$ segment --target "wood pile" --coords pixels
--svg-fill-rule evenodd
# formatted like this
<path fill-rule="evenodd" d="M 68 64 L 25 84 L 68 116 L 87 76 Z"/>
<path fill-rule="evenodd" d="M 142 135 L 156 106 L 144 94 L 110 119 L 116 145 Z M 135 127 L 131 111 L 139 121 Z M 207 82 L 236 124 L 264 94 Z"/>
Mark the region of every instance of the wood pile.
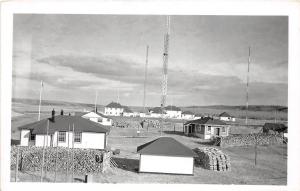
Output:
<path fill-rule="evenodd" d="M 99 150 L 95 149 L 77 149 L 79 148 L 70 149 L 63 147 L 58 147 L 56 150 L 56 147 L 45 147 L 44 163 L 44 167 L 46 171 L 66 171 L 67 169 L 76 173 L 102 172 L 106 167 L 110 165 L 107 159 L 111 155 L 110 151 Z M 42 159 L 43 147 L 38 147 L 30 146 L 28 147 L 19 147 L 19 162 L 18 160 L 20 170 L 29 171 L 40 171 L 42 166 Z M 16 165 L 17 151 L 17 146 L 11 146 L 11 169 L 14 169 Z"/>
<path fill-rule="evenodd" d="M 197 152 L 198 157 L 195 158 L 196 166 L 200 166 L 206 169 L 216 171 L 230 171 L 231 169 L 230 159 L 229 156 L 224 153 L 220 150 L 216 148 L 212 147 L 201 147 L 193 149 L 196 154 Z"/>
<path fill-rule="evenodd" d="M 159 120 L 149 119 L 144 119 L 141 123 L 143 128 L 148 128 L 146 127 L 151 128 L 160 128 L 160 122 Z"/>
<path fill-rule="evenodd" d="M 237 135 L 233 135 L 225 137 L 221 137 L 220 140 L 220 145 L 221 147 L 238 146 L 248 146 L 257 144 L 258 145 L 271 145 L 282 144 L 284 143 L 283 138 L 284 137 L 278 134 L 277 135 L 271 134 L 259 133 L 261 134 L 255 134 Z"/>

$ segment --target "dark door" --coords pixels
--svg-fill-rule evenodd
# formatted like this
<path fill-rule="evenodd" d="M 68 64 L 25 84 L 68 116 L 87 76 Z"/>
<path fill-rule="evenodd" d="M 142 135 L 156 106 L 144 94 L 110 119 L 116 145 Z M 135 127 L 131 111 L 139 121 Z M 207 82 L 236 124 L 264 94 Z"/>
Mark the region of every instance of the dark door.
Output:
<path fill-rule="evenodd" d="M 216 128 L 215 131 L 216 129 L 216 135 L 219 136 L 220 134 L 220 128 Z"/>

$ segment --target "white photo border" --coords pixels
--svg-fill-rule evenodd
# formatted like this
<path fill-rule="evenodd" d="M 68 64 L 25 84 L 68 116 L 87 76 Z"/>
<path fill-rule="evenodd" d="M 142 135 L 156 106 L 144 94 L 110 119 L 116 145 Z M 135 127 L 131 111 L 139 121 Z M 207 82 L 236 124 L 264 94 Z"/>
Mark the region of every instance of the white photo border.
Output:
<path fill-rule="evenodd" d="M 199 2 L 193 1 L 131 1 L 107 1 L 103 0 L 99 1 L 67 1 L 39 1 L 26 1 L 4 2 L 1 6 L 1 113 L 1 190 L 7 191 L 10 190 L 54 190 L 68 189 L 83 190 L 115 189 L 130 190 L 170 190 L 199 190 L 203 189 L 214 190 L 300 190 L 300 162 L 300 145 L 298 136 L 300 135 L 299 119 L 300 93 L 299 89 L 300 75 L 300 21 L 299 12 L 300 8 L 299 3 L 294 2 L 272 1 L 257 1 L 253 2 L 247 1 L 238 2 L 214 1 L 210 2 L 206 1 Z M 289 47 L 288 82 L 288 113 L 289 131 L 288 154 L 288 177 L 287 186 L 243 185 L 175 184 L 76 184 L 64 183 L 60 184 L 44 183 L 18 183 L 10 182 L 10 166 L 11 110 L 12 82 L 12 60 L 13 28 L 13 15 L 18 13 L 55 14 L 106 14 L 157 15 L 256 15 L 267 16 L 276 15 L 289 17 Z"/>

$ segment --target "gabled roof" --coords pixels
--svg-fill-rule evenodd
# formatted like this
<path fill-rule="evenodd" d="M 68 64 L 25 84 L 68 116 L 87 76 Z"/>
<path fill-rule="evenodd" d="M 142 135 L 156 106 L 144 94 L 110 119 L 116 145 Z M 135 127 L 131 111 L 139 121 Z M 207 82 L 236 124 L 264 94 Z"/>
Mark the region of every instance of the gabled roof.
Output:
<path fill-rule="evenodd" d="M 166 107 L 165 106 L 165 110 L 172 111 L 181 111 L 181 109 L 180 108 L 175 106 L 170 105 Z"/>
<path fill-rule="evenodd" d="M 194 115 L 194 113 L 190 111 L 185 111 L 183 112 L 182 113 L 182 114 L 187 115 Z"/>
<path fill-rule="evenodd" d="M 204 115 L 197 113 L 199 114 L 195 114 L 195 117 L 202 117 Z"/>
<path fill-rule="evenodd" d="M 288 128 L 286 125 L 279 123 L 265 123 L 263 127 L 264 130 L 271 130 L 279 132 L 286 132 Z"/>
<path fill-rule="evenodd" d="M 94 112 L 98 115 L 102 117 L 103 118 L 107 118 L 111 119 L 111 117 L 97 111 L 95 112 L 95 110 L 90 111 L 93 112 Z"/>
<path fill-rule="evenodd" d="M 123 107 L 120 103 L 114 102 L 109 103 L 107 106 L 104 107 L 113 108 L 123 108 Z"/>
<path fill-rule="evenodd" d="M 161 114 L 162 112 L 161 107 L 155 107 L 151 109 L 149 109 L 150 114 L 151 113 Z M 165 110 L 164 113 L 165 114 L 166 114 Z"/>
<path fill-rule="evenodd" d="M 82 116 L 80 117 L 87 115 L 91 113 L 94 113 L 95 116 L 92 117 L 105 118 L 110 118 L 110 117 L 103 114 L 99 112 L 95 112 L 95 110 L 93 110 L 89 112 L 75 112 L 75 116 Z"/>
<path fill-rule="evenodd" d="M 226 112 L 224 112 L 220 114 L 219 117 L 232 117 Z"/>
<path fill-rule="evenodd" d="M 187 124 L 192 124 L 190 123 L 196 124 L 200 124 L 215 125 L 227 125 L 226 123 L 218 119 L 214 119 L 210 117 L 204 117 L 199 119 L 188 121 L 184 124 L 186 125 Z"/>
<path fill-rule="evenodd" d="M 125 106 L 123 106 L 124 110 L 123 112 L 129 113 L 133 113 L 133 112 L 129 107 Z"/>
<path fill-rule="evenodd" d="M 47 132 L 47 121 L 49 121 L 49 125 L 48 134 L 52 134 L 56 131 L 68 131 L 69 129 L 69 124 L 71 132 L 73 128 L 73 123 L 74 125 L 74 131 L 77 132 L 88 132 L 101 133 L 105 133 L 109 131 L 109 128 L 106 127 L 102 125 L 91 121 L 87 119 L 83 118 L 79 116 L 73 116 L 57 115 L 59 116 L 55 116 L 55 120 L 54 121 L 50 118 L 45 119 L 19 127 L 19 129 L 29 129 L 33 130 L 33 134 L 46 134 Z"/>
<path fill-rule="evenodd" d="M 137 147 L 137 152 L 141 154 L 152 155 L 171 156 L 181 156 L 192 157 L 197 156 L 197 154 L 189 148 L 176 140 L 174 138 L 168 137 L 161 137 L 159 138 L 144 144 Z"/>

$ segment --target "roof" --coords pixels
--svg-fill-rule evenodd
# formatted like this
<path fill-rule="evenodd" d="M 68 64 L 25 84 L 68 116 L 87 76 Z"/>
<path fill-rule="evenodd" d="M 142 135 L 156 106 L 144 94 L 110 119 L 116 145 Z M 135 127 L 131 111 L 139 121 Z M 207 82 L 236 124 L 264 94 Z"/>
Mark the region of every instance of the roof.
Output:
<path fill-rule="evenodd" d="M 181 109 L 180 108 L 175 106 L 170 105 L 166 107 L 165 106 L 165 110 L 172 111 L 181 111 Z"/>
<path fill-rule="evenodd" d="M 149 112 L 160 114 L 162 113 L 161 107 L 155 107 L 151 109 L 149 109 Z M 164 114 L 166 113 L 165 111 Z"/>
<path fill-rule="evenodd" d="M 56 131 L 68 131 L 69 129 L 69 124 L 71 132 L 73 128 L 73 123 L 74 125 L 74 131 L 77 132 L 88 132 L 101 133 L 105 133 L 109 131 L 109 128 L 106 127 L 102 125 L 91 121 L 87 119 L 83 118 L 79 116 L 73 116 L 57 115 L 59 116 L 55 116 L 55 120 L 54 121 L 50 118 L 45 119 L 19 127 L 19 129 L 28 129 L 33 130 L 33 134 L 46 134 L 47 132 L 47 122 L 49 119 L 49 125 L 48 134 L 52 134 Z"/>
<path fill-rule="evenodd" d="M 197 154 L 189 148 L 176 140 L 174 138 L 168 137 L 161 137 L 159 138 L 144 144 L 137 147 L 137 152 L 141 154 L 155 155 L 172 156 L 181 156 L 192 157 L 197 156 Z"/>
<path fill-rule="evenodd" d="M 287 128 L 289 128 L 285 125 L 280 123 L 265 123 L 263 127 L 263 128 L 267 130 L 271 130 L 281 132 L 287 132 Z"/>
<path fill-rule="evenodd" d="M 219 117 L 232 117 L 226 112 L 224 112 L 220 114 Z"/>
<path fill-rule="evenodd" d="M 81 117 L 86 115 L 90 113 L 95 113 L 93 114 L 97 115 L 99 116 L 95 116 L 93 117 L 104 118 L 110 118 L 110 117 L 103 114 L 99 112 L 95 112 L 95 110 L 93 110 L 89 112 L 75 112 L 75 116 L 81 116 Z"/>
<path fill-rule="evenodd" d="M 122 108 L 124 108 L 124 112 L 129 113 L 133 113 L 133 112 L 129 107 L 125 106 Z"/>
<path fill-rule="evenodd" d="M 214 119 L 210 117 L 204 117 L 199 119 L 188 121 L 184 124 L 186 125 L 187 124 L 195 123 L 193 124 L 201 124 L 216 125 L 227 125 L 226 123 L 218 119 Z"/>
<path fill-rule="evenodd" d="M 190 111 L 185 111 L 183 112 L 182 113 L 182 114 L 189 115 L 194 115 L 194 113 Z"/>
<path fill-rule="evenodd" d="M 198 113 L 194 115 L 196 116 L 194 117 L 202 117 L 203 115 Z"/>
<path fill-rule="evenodd" d="M 104 107 L 113 108 L 123 108 L 123 107 L 120 103 L 114 102 L 109 103 L 107 106 Z"/>

